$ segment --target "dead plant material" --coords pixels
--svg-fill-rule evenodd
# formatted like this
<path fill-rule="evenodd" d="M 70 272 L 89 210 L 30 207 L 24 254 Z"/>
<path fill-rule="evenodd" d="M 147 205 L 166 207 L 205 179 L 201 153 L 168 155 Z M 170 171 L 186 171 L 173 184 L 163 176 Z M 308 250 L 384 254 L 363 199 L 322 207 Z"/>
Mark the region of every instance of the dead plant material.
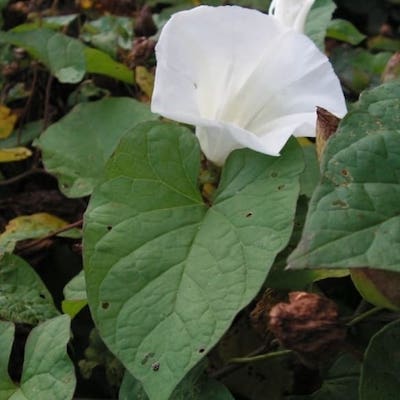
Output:
<path fill-rule="evenodd" d="M 322 362 L 328 360 L 342 348 L 346 337 L 346 327 L 339 320 L 339 315 L 337 307 L 335 303 L 329 299 L 314 293 L 300 292 L 291 292 L 289 295 L 289 303 L 279 303 L 272 308 L 269 313 L 269 329 L 273 332 L 280 343 L 284 348 L 296 351 L 299 355 L 301 359 L 306 365 L 313 366 L 319 365 Z"/>

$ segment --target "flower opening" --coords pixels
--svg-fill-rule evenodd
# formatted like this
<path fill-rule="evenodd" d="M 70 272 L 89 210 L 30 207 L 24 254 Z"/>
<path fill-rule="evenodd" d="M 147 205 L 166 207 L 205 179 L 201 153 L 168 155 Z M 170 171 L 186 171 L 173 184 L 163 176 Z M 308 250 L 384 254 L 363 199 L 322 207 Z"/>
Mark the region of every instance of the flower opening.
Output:
<path fill-rule="evenodd" d="M 347 112 L 340 84 L 326 56 L 321 53 L 309 38 L 284 25 L 275 17 L 263 14 L 257 11 L 234 6 L 213 7 L 202 6 L 175 14 L 163 28 L 156 49 L 157 64 L 155 84 L 152 100 L 152 111 L 174 120 L 194 125 L 201 147 L 207 158 L 221 166 L 231 151 L 245 147 L 270 155 L 278 155 L 290 136 L 315 136 L 316 107 L 320 106 L 341 117 Z"/>

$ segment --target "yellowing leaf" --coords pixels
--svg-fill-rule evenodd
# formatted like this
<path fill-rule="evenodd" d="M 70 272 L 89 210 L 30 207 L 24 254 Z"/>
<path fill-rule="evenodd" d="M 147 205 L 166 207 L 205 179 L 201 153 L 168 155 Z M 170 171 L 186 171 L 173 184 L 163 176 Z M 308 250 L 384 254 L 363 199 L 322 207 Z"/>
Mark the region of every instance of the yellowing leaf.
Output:
<path fill-rule="evenodd" d="M 78 2 L 81 8 L 86 9 L 91 9 L 93 6 L 93 2 L 94 4 L 93 0 L 81 0 Z"/>
<path fill-rule="evenodd" d="M 25 147 L 14 147 L 16 148 L 0 149 L 0 162 L 6 162 L 17 161 L 25 159 L 31 156 L 32 154 L 31 150 Z"/>
<path fill-rule="evenodd" d="M 135 74 L 136 82 L 137 84 L 144 93 L 151 99 L 152 94 L 154 85 L 154 75 L 144 67 L 142 66 L 137 66 L 135 69 Z"/>
<path fill-rule="evenodd" d="M 0 138 L 3 139 L 7 138 L 12 132 L 13 130 L 18 117 L 17 116 L 17 115 L 12 113 L 11 109 L 3 105 L 0 105 Z"/>
<path fill-rule="evenodd" d="M 4 232 L 0 236 L 0 254 L 4 252 L 12 252 L 14 249 L 17 242 L 21 240 L 40 238 L 68 225 L 69 223 L 53 215 L 46 213 L 38 213 L 27 216 L 20 216 L 10 220 L 6 227 Z"/>

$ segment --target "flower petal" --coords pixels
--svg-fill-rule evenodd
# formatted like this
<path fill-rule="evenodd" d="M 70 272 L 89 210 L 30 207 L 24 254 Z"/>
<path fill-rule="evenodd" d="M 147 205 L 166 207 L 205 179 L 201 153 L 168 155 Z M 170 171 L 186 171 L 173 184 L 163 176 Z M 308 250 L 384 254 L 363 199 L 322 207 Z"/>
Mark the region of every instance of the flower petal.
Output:
<path fill-rule="evenodd" d="M 304 32 L 304 28 L 307 16 L 315 0 L 273 0 L 270 5 L 269 12 L 270 15 L 274 15 L 282 24 L 295 30 L 302 33 Z"/>
<path fill-rule="evenodd" d="M 202 150 L 208 158 L 221 165 L 232 150 L 245 147 L 271 155 L 277 155 L 291 135 L 315 136 L 316 107 L 320 106 L 341 117 L 346 113 L 346 106 L 340 84 L 328 60 L 306 36 L 284 26 L 275 18 L 256 11 L 233 6 L 215 7 L 202 6 L 191 10 L 175 14 L 163 29 L 156 48 L 157 64 L 155 87 L 152 103 L 152 110 L 168 118 L 195 125 Z"/>

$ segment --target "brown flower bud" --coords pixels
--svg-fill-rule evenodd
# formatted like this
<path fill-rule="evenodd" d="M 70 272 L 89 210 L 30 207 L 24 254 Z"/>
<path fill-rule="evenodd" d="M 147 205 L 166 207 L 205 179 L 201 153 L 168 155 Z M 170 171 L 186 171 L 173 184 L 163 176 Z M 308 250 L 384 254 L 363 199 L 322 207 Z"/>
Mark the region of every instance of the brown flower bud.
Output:
<path fill-rule="evenodd" d="M 291 292 L 289 295 L 289 303 L 280 303 L 273 307 L 269 314 L 270 319 L 269 328 L 274 334 L 283 347 L 296 351 L 306 365 L 310 365 L 314 366 L 328 359 L 336 353 L 343 345 L 346 335 L 346 329 L 344 325 L 340 323 L 338 312 L 336 305 L 333 301 L 317 294 L 302 292 Z"/>
<path fill-rule="evenodd" d="M 318 159 L 321 160 L 326 144 L 328 140 L 336 131 L 339 125 L 340 119 L 325 109 L 317 106 L 317 114 L 316 137 L 316 146 Z"/>
<path fill-rule="evenodd" d="M 148 5 L 144 5 L 141 9 L 138 16 L 135 20 L 134 32 L 136 36 L 143 36 L 148 37 L 153 35 L 157 32 L 157 28 L 153 20 L 152 15 L 151 9 Z"/>
<path fill-rule="evenodd" d="M 146 61 L 154 52 L 155 45 L 155 41 L 144 37 L 139 37 L 134 40 L 132 49 L 129 54 L 127 58 L 128 65 L 130 68 L 134 68 L 140 65 L 144 65 Z"/>

